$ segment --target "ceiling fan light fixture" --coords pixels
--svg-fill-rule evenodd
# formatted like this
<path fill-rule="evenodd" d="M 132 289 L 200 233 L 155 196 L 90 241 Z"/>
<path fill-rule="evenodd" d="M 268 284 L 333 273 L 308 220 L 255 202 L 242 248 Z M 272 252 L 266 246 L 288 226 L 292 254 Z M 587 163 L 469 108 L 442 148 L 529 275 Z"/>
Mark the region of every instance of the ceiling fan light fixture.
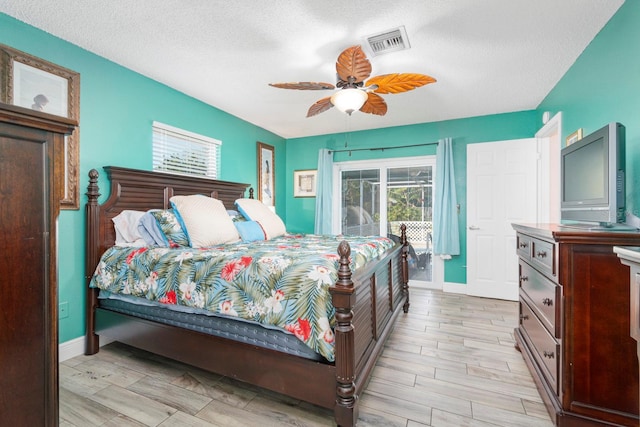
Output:
<path fill-rule="evenodd" d="M 338 91 L 331 96 L 331 103 L 339 110 L 350 115 L 355 111 L 360 109 L 368 99 L 368 94 L 364 90 L 353 88 L 346 88 Z"/>
<path fill-rule="evenodd" d="M 318 90 L 341 88 L 330 96 L 325 96 L 314 103 L 307 111 L 307 117 L 312 117 L 328 110 L 334 106 L 339 110 L 350 115 L 357 110 L 363 113 L 384 116 L 387 112 L 387 104 L 379 94 L 395 94 L 409 91 L 428 84 L 437 82 L 434 78 L 423 74 L 413 73 L 398 73 L 384 74 L 371 77 L 371 65 L 360 45 L 354 45 L 344 50 L 338 57 L 336 64 L 336 72 L 338 79 L 336 86 L 328 83 L 307 82 L 285 83 L 270 83 L 271 86 L 285 89 Z"/>

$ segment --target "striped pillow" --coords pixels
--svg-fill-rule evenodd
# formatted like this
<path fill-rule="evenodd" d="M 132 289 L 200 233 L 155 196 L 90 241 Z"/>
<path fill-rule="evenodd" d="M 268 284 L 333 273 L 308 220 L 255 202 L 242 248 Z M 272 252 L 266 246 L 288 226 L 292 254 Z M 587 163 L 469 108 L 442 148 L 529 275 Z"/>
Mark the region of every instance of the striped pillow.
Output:
<path fill-rule="evenodd" d="M 173 196 L 170 201 L 178 218 L 184 225 L 191 247 L 196 248 L 207 247 L 224 243 L 236 242 L 240 239 L 239 235 L 222 202 L 216 199 L 201 195 L 191 195 L 187 196 Z"/>

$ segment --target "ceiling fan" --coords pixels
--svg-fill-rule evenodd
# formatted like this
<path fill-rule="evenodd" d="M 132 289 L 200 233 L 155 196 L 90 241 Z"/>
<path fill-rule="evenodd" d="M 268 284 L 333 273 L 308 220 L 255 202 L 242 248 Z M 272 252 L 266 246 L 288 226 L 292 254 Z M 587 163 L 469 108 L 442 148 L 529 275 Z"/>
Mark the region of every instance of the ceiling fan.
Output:
<path fill-rule="evenodd" d="M 330 83 L 318 82 L 270 83 L 270 86 L 286 89 L 309 90 L 331 90 L 341 88 L 332 95 L 321 99 L 310 107 L 307 113 L 307 117 L 311 117 L 328 110 L 334 106 L 349 115 L 356 110 L 366 113 L 384 116 L 387 111 L 387 104 L 379 94 L 392 94 L 405 92 L 437 81 L 434 78 L 426 75 L 414 73 L 397 73 L 375 76 L 369 79 L 372 69 L 371 64 L 360 46 L 356 45 L 346 49 L 337 57 L 336 68 L 338 79 L 336 86 Z"/>

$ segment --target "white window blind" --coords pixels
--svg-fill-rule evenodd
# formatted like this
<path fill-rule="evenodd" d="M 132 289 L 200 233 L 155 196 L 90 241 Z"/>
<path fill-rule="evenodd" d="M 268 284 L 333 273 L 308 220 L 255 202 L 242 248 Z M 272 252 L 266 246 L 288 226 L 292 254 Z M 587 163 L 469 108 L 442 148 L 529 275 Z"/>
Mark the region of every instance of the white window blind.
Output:
<path fill-rule="evenodd" d="M 186 175 L 205 176 L 216 179 L 219 171 L 221 141 L 157 122 L 153 122 L 153 170 Z"/>

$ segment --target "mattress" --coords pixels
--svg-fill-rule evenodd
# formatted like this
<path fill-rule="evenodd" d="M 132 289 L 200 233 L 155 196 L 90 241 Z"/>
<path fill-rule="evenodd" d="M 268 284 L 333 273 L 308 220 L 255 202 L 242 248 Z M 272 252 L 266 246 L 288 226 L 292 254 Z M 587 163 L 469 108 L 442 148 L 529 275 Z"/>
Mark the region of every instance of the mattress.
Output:
<path fill-rule="evenodd" d="M 285 353 L 317 361 L 327 361 L 324 357 L 314 351 L 292 334 L 282 330 L 269 328 L 257 323 L 238 318 L 233 318 L 194 312 L 187 312 L 147 303 L 136 303 L 132 297 L 127 299 L 111 296 L 107 293 L 101 293 L 99 299 L 101 308 L 139 318 L 195 331 Z"/>

